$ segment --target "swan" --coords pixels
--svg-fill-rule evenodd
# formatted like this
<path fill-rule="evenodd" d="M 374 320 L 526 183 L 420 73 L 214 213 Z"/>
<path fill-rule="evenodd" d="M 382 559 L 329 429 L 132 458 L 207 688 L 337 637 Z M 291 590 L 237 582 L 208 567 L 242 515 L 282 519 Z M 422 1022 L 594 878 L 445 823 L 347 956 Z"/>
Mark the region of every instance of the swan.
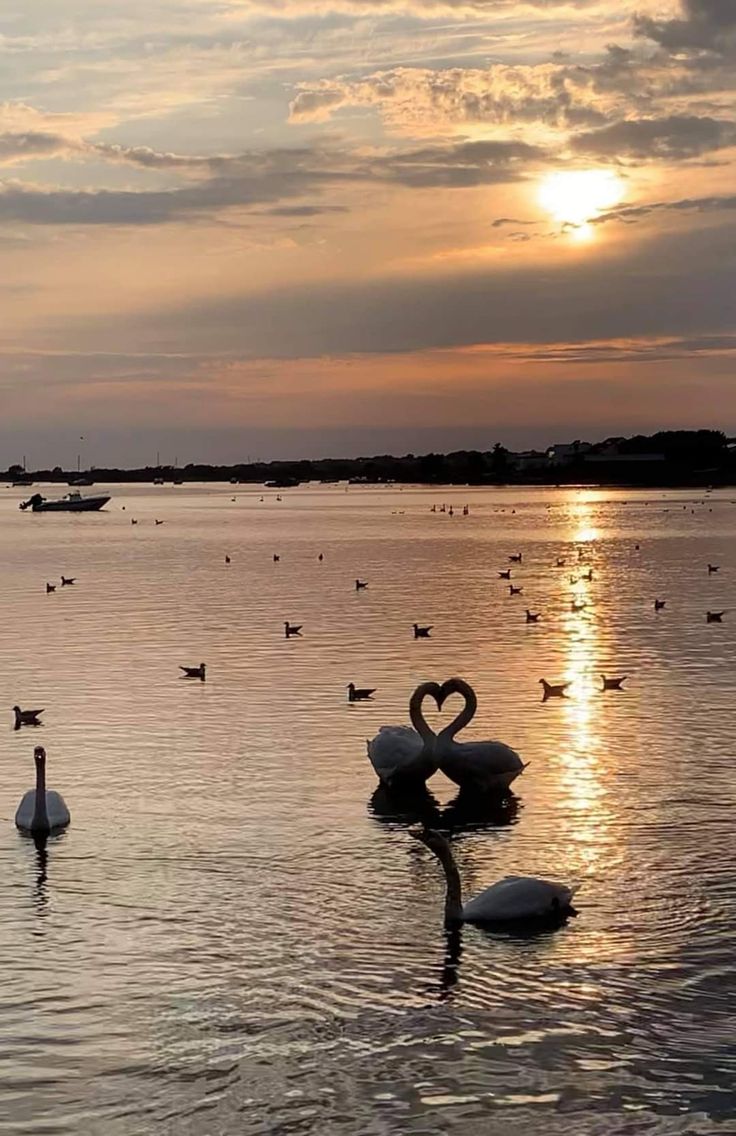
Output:
<path fill-rule="evenodd" d="M 495 792 L 506 789 L 523 772 L 525 765 L 517 753 L 503 742 L 495 741 L 483 741 L 459 743 L 454 740 L 456 734 L 472 721 L 477 709 L 477 697 L 472 687 L 461 678 L 452 678 L 441 685 L 441 703 L 452 694 L 461 694 L 465 699 L 465 705 L 456 718 L 437 735 L 435 751 L 440 770 L 451 780 L 461 787 L 481 792 Z"/>
<path fill-rule="evenodd" d="M 46 789 L 45 771 L 46 753 L 43 747 L 39 746 L 34 749 L 34 759 L 36 770 L 36 787 L 25 793 L 16 812 L 15 821 L 17 827 L 34 835 L 45 835 L 52 831 L 66 827 L 70 822 L 70 813 L 62 797 L 55 791 Z"/>
<path fill-rule="evenodd" d="M 411 697 L 409 705 L 409 714 L 414 728 L 403 725 L 381 727 L 378 734 L 367 743 L 367 753 L 372 765 L 381 782 L 389 789 L 397 789 L 423 786 L 427 779 L 436 772 L 438 767 L 434 751 L 436 736 L 427 723 L 420 708 L 426 696 L 432 696 L 441 710 L 443 700 L 442 689 L 437 683 L 425 682 L 416 688 Z"/>
<path fill-rule="evenodd" d="M 288 639 L 293 636 L 301 636 L 302 625 L 296 625 L 292 624 L 288 621 L 284 621 L 285 634 L 285 638 Z"/>
<path fill-rule="evenodd" d="M 445 902 L 444 923 L 448 930 L 464 923 L 489 924 L 529 921 L 560 920 L 573 913 L 572 899 L 577 887 L 533 877 L 508 876 L 496 882 L 465 904 L 462 903 L 462 886 L 459 872 L 449 842 L 436 831 L 425 827 L 415 827 L 408 830 L 412 836 L 426 845 L 439 859 L 444 870 L 447 886 Z"/>

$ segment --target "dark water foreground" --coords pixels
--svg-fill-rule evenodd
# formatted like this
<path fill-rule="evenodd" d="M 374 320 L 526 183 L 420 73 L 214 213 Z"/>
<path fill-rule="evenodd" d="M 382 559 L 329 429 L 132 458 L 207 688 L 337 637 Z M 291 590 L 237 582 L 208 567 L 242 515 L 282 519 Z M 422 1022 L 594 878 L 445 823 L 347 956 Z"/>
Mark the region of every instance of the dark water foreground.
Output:
<path fill-rule="evenodd" d="M 2 509 L 4 615 L 0 628 L 0 670 L 6 705 L 46 706 L 43 729 L 6 732 L 0 747 L 0 1131 L 14 1133 L 372 1133 L 708 1134 L 735 1130 L 734 720 L 736 619 L 707 626 L 705 610 L 736 607 L 736 504 L 716 493 L 704 507 L 685 495 L 447 490 L 445 500 L 472 506 L 469 518 L 428 513 L 438 492 L 302 490 L 260 503 L 258 492 L 123 488 L 114 494 L 114 511 L 94 517 L 24 517 L 8 493 Z M 481 706 L 469 736 L 503 738 L 531 762 L 509 806 L 491 811 L 455 804 L 454 788 L 438 777 L 421 809 L 377 796 L 364 742 L 384 722 L 402 722 L 413 683 L 458 673 L 475 683 Z M 450 941 L 441 928 L 442 879 L 436 862 L 405 830 L 418 813 L 449 830 L 468 896 L 506 873 L 550 874 L 581 882 L 577 917 L 558 930 L 528 937 L 467 929 Z M 33 745 L 42 740 L 49 753 L 49 784 L 65 793 L 73 825 L 41 853 L 12 827 L 14 808 L 31 779 Z M 568 702 L 539 702 L 541 677 L 573 680 Z M 513 575 L 525 594 L 512 600 L 496 572 L 517 549 L 525 556 Z M 374 704 L 347 706 L 344 687 L 349 680 L 380 688 Z M 206 684 L 180 682 L 177 663 L 208 662 Z M 601 695 L 599 673 L 629 673 L 626 693 Z M 76 587 L 45 596 L 42 584 L 62 574 L 79 576 Z M 570 585 L 580 545 L 593 582 Z M 431 641 L 411 640 L 414 619 L 435 625 Z M 302 640 L 283 640 L 284 618 L 305 624 Z M 588 599 L 584 613 L 570 612 L 572 592 Z M 524 625 L 526 601 L 545 621 Z M 354 593 L 356 575 L 370 580 L 366 592 Z M 654 595 L 668 599 L 655 617 Z"/>

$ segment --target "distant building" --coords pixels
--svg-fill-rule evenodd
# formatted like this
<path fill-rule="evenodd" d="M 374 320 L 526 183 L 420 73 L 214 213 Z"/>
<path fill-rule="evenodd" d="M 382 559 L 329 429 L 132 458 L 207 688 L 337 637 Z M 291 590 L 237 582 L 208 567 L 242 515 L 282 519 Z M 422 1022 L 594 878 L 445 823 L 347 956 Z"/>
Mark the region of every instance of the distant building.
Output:
<path fill-rule="evenodd" d="M 570 443 L 559 444 L 555 444 L 549 447 L 546 452 L 546 456 L 550 465 L 555 466 L 568 464 L 579 457 L 588 453 L 593 447 L 591 443 L 577 440 Z"/>
<path fill-rule="evenodd" d="M 545 469 L 549 467 L 549 462 L 546 452 L 531 450 L 515 453 L 509 453 L 509 462 L 514 469 L 519 472 L 525 472 Z"/>

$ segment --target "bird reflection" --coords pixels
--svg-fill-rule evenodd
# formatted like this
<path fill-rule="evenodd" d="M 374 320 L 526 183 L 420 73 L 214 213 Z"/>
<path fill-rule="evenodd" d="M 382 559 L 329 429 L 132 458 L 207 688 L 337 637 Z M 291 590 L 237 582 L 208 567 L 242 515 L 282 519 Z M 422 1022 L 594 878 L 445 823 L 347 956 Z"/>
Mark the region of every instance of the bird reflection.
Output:
<path fill-rule="evenodd" d="M 458 928 L 453 928 L 445 931 L 445 953 L 440 972 L 440 978 L 438 996 L 440 1003 L 449 1000 L 452 996 L 453 989 L 459 981 L 459 967 L 463 949 L 462 940 L 462 931 Z"/>
<path fill-rule="evenodd" d="M 505 796 L 479 794 L 470 790 L 462 791 L 443 809 L 441 816 L 441 828 L 450 832 L 482 830 L 487 827 L 501 827 L 511 824 L 516 820 L 520 804 L 518 797 L 509 792 Z"/>
<path fill-rule="evenodd" d="M 370 799 L 368 809 L 375 819 L 382 823 L 410 826 L 420 823 L 430 827 L 439 828 L 450 835 L 454 834 L 510 825 L 516 820 L 520 805 L 519 800 L 511 791 L 502 796 L 461 790 L 453 800 L 441 809 L 438 802 L 428 789 L 401 793 L 379 784 Z"/>
<path fill-rule="evenodd" d="M 369 811 L 381 823 L 396 823 L 406 825 L 421 823 L 428 825 L 438 825 L 440 821 L 440 813 L 437 801 L 425 786 L 412 791 L 391 790 L 380 783 L 369 800 Z"/>
<path fill-rule="evenodd" d="M 49 901 L 47 885 L 47 867 L 48 863 L 47 834 L 37 834 L 32 837 L 36 853 L 37 875 L 33 895 L 33 900 L 38 916 L 46 916 Z"/>

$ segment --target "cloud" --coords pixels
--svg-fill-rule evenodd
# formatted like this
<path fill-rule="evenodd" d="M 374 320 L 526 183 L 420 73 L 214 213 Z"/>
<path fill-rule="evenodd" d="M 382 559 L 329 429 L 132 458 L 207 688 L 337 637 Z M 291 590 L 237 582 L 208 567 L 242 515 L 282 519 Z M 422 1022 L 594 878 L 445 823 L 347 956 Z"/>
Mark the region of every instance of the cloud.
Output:
<path fill-rule="evenodd" d="M 653 41 L 669 52 L 676 53 L 682 51 L 704 51 L 726 56 L 736 53 L 736 6 L 732 0 L 682 0 L 683 18 L 663 19 L 636 15 L 634 23 L 636 33 Z"/>
<path fill-rule="evenodd" d="M 438 145 L 406 150 L 383 150 L 370 153 L 322 147 L 286 149 L 209 157 L 173 155 L 145 149 L 68 142 L 69 151 L 156 169 L 198 173 L 199 179 L 182 187 L 151 190 L 45 188 L 15 180 L 0 183 L 0 219 L 52 225 L 153 225 L 176 221 L 183 217 L 208 217 L 231 208 L 248 208 L 324 192 L 329 186 L 380 184 L 417 189 L 433 188 L 458 189 L 515 181 L 524 176 L 524 165 L 539 160 L 545 152 L 522 142 L 497 140 Z M 299 205 L 310 214 L 330 211 L 329 202 L 326 206 Z M 61 152 L 66 140 L 56 139 L 53 144 Z"/>
<path fill-rule="evenodd" d="M 629 119 L 578 135 L 571 140 L 571 147 L 575 152 L 591 154 L 600 157 L 631 157 L 641 159 L 660 159 L 669 160 L 692 157 L 708 152 L 736 145 L 736 122 L 696 116 L 672 115 L 664 118 Z"/>
<path fill-rule="evenodd" d="M 644 203 L 638 205 L 626 206 L 603 213 L 589 222 L 594 225 L 605 224 L 612 221 L 634 222 L 653 214 L 670 212 L 679 213 L 689 212 L 702 214 L 728 212 L 736 209 L 736 195 L 715 195 L 707 197 L 690 198 Z"/>

